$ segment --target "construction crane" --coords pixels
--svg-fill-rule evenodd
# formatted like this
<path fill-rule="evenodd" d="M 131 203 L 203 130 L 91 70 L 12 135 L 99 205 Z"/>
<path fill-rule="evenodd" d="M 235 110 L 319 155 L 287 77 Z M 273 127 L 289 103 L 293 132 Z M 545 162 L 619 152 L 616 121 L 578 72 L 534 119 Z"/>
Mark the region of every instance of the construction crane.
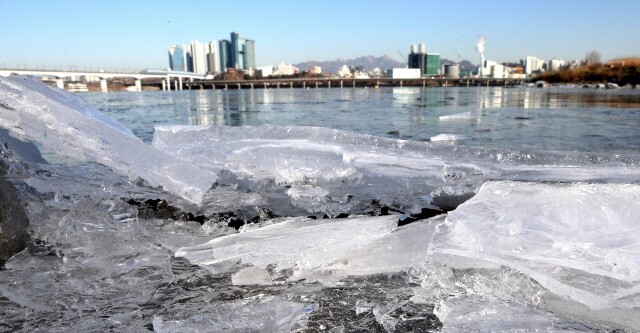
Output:
<path fill-rule="evenodd" d="M 461 57 L 457 50 L 454 48 L 453 47 L 453 51 L 457 54 L 458 59 L 458 63 L 459 65 L 461 61 Z"/>
<path fill-rule="evenodd" d="M 408 64 L 408 60 L 407 59 L 402 53 L 400 50 L 397 50 L 398 54 L 399 53 L 403 60 L 405 60 L 405 63 Z"/>

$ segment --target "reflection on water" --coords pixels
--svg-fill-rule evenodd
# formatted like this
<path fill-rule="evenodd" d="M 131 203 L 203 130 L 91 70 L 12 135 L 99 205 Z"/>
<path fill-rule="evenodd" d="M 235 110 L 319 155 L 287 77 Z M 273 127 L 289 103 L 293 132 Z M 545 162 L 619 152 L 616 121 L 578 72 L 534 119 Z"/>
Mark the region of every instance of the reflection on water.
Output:
<path fill-rule="evenodd" d="M 640 124 L 640 90 L 611 90 L 560 87 L 544 88 L 459 87 L 451 88 L 393 87 L 376 89 L 351 88 L 293 89 L 201 90 L 196 91 L 87 93 L 80 95 L 92 105 L 126 125 L 145 141 L 151 141 L 154 125 L 165 124 L 213 125 L 220 126 L 294 125 L 330 127 L 361 133 L 423 141 L 440 134 L 464 135 L 465 141 L 458 144 L 503 149 L 536 150 L 571 150 L 622 153 L 637 152 L 640 148 L 640 136 L 637 129 Z"/>

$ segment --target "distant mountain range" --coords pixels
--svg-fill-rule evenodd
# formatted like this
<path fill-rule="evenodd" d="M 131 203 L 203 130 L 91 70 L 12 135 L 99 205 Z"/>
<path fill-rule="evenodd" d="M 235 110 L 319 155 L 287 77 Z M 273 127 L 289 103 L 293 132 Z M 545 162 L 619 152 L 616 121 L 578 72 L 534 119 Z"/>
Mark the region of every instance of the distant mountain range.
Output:
<path fill-rule="evenodd" d="M 315 66 L 321 67 L 323 73 L 337 73 L 345 64 L 349 67 L 354 67 L 361 66 L 364 71 L 371 71 L 376 68 L 383 70 L 394 68 L 403 68 L 407 66 L 406 62 L 400 62 L 386 55 L 380 57 L 368 56 L 364 56 L 353 59 L 339 59 L 327 61 L 308 61 L 295 64 L 296 67 L 302 71 L 311 69 Z M 462 60 L 460 63 L 460 71 L 468 70 L 475 71 L 477 70 L 477 66 L 467 60 Z M 444 58 L 440 60 L 442 64 L 448 64 L 455 62 Z"/>

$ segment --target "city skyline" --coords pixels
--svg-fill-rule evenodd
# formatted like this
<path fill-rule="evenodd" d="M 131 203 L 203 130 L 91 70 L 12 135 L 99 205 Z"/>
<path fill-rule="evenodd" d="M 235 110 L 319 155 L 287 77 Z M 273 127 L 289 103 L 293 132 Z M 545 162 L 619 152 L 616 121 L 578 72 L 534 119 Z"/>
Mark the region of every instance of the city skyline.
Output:
<path fill-rule="evenodd" d="M 403 61 L 397 51 L 408 54 L 407 46 L 418 42 L 426 44 L 427 53 L 440 53 L 442 58 L 481 61 L 475 45 L 480 35 L 485 37 L 485 57 L 499 62 L 513 62 L 531 56 L 543 59 L 581 60 L 591 50 L 599 51 L 603 60 L 640 55 L 640 37 L 633 33 L 640 25 L 634 16 L 639 6 L 636 1 L 537 1 L 536 6 L 509 1 L 484 1 L 480 2 L 442 1 L 351 2 L 327 1 L 315 3 L 289 1 L 220 3 L 194 0 L 181 7 L 167 1 L 112 2 L 32 1 L 11 2 L 0 0 L 4 10 L 0 12 L 0 18 L 8 28 L 0 38 L 3 47 L 0 56 L 0 67 L 32 67 L 127 68 L 138 69 L 167 67 L 167 48 L 171 45 L 199 40 L 205 44 L 228 35 L 230 31 L 237 31 L 260 43 L 253 67 L 318 60 L 331 60 L 369 55 L 378 56 L 385 55 Z"/>
<path fill-rule="evenodd" d="M 192 41 L 191 44 L 176 44 L 169 47 L 168 50 L 169 69 L 173 71 L 179 71 L 192 72 L 202 74 L 223 72 L 228 68 L 233 68 L 242 70 L 255 69 L 255 41 L 242 37 L 239 32 L 230 32 L 230 39 L 211 40 L 210 42 L 203 44 L 196 40 Z"/>

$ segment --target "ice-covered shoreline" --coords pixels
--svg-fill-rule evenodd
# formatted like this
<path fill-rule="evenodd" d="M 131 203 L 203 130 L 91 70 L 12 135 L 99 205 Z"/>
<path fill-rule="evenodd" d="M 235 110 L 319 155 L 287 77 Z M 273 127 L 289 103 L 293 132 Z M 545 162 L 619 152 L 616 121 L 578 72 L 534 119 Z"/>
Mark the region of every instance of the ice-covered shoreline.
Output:
<path fill-rule="evenodd" d="M 584 331 L 613 329 L 640 330 L 640 246 L 637 199 L 640 195 L 640 170 L 636 157 L 559 153 L 502 152 L 376 137 L 324 128 L 288 126 L 229 127 L 203 126 L 158 126 L 152 146 L 138 143 L 127 130 L 76 100 L 30 81 L 0 81 L 0 124 L 19 138 L 37 140 L 65 154 L 106 164 L 50 165 L 26 161 L 18 154 L 4 154 L 1 161 L 10 171 L 7 177 L 20 191 L 30 223 L 28 247 L 8 261 L 0 276 L 0 326 L 15 330 L 152 330 L 163 332 L 179 330 L 254 331 L 359 330 L 398 332 L 410 330 L 483 331 L 521 330 Z M 425 219 L 424 210 L 449 212 Z M 199 191 L 188 186 L 194 178 Z"/>

